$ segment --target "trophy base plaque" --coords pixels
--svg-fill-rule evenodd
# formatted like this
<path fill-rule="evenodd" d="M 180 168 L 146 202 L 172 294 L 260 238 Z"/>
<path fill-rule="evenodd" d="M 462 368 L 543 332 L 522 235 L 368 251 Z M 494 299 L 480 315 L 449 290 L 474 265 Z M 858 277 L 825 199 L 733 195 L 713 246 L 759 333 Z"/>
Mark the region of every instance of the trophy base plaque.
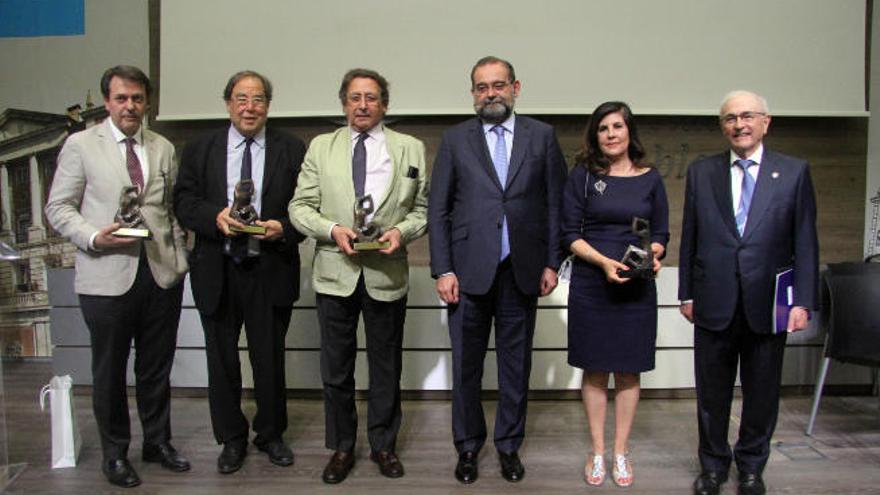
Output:
<path fill-rule="evenodd" d="M 353 249 L 356 251 L 369 251 L 385 249 L 391 246 L 391 241 L 380 242 L 376 241 L 357 241 L 353 243 Z"/>
<path fill-rule="evenodd" d="M 247 225 L 242 228 L 235 227 L 231 225 L 229 227 L 230 231 L 241 233 L 257 235 L 266 235 L 267 231 L 266 227 L 255 225 Z"/>
<path fill-rule="evenodd" d="M 113 232 L 112 231 L 112 235 L 120 237 L 128 237 L 146 239 L 152 239 L 152 235 L 148 229 L 140 228 L 120 228 Z"/>

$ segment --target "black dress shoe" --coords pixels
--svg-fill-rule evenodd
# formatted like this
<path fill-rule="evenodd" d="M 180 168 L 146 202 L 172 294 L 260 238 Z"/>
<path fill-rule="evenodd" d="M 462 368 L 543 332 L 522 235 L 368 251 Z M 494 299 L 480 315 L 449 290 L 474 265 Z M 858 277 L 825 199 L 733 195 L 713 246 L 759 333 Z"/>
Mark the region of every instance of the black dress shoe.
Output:
<path fill-rule="evenodd" d="M 390 478 L 398 478 L 404 476 L 404 469 L 401 462 L 394 452 L 384 451 L 371 452 L 370 459 L 379 465 L 380 473 L 384 476 Z"/>
<path fill-rule="evenodd" d="M 696 479 L 693 486 L 695 495 L 719 495 L 721 484 L 727 480 L 727 474 L 725 473 L 713 471 L 703 471 Z"/>
<path fill-rule="evenodd" d="M 504 479 L 510 482 L 519 482 L 524 476 L 525 470 L 516 451 L 506 454 L 499 451 L 498 455 L 501 468 L 501 473 Z"/>
<path fill-rule="evenodd" d="M 158 445 L 144 444 L 142 452 L 142 459 L 146 462 L 158 462 L 165 468 L 174 472 L 182 472 L 190 470 L 191 466 L 188 460 L 177 452 L 175 448 L 170 443 L 166 442 Z"/>
<path fill-rule="evenodd" d="M 740 473 L 739 477 L 738 494 L 741 495 L 764 495 L 766 492 L 766 488 L 761 476 L 762 475 L 751 473 Z"/>
<path fill-rule="evenodd" d="M 478 476 L 478 470 L 477 453 L 472 451 L 465 451 L 460 454 L 455 470 L 455 476 L 457 480 L 464 484 L 470 484 L 477 480 Z"/>
<path fill-rule="evenodd" d="M 137 486 L 141 484 L 141 480 L 127 459 L 113 459 L 105 460 L 102 464 L 102 471 L 111 484 L 121 487 L 128 488 Z"/>
<path fill-rule="evenodd" d="M 247 451 L 246 444 L 239 442 L 226 442 L 222 451 L 218 458 L 217 463 L 218 471 L 222 474 L 230 474 L 236 472 L 242 467 Z"/>
<path fill-rule="evenodd" d="M 331 457 L 322 474 L 322 479 L 325 483 L 332 484 L 336 484 L 342 482 L 346 478 L 353 467 L 354 463 L 354 456 L 353 452 L 343 451 L 335 451 Z"/>
<path fill-rule="evenodd" d="M 294 455 L 290 448 L 280 440 L 274 440 L 258 446 L 259 450 L 266 453 L 273 464 L 280 466 L 289 466 L 293 464 L 294 460 Z"/>

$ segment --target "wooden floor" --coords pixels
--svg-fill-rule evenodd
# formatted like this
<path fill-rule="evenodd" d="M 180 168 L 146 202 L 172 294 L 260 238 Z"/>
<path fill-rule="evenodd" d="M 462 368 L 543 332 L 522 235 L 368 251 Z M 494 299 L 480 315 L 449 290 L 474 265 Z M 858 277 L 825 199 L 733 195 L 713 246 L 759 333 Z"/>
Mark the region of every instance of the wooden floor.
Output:
<path fill-rule="evenodd" d="M 290 425 L 285 437 L 297 454 L 294 466 L 283 469 L 270 464 L 265 455 L 252 448 L 243 469 L 232 475 L 219 475 L 214 466 L 220 449 L 213 441 L 206 398 L 174 398 L 173 407 L 174 445 L 192 461 L 193 469 L 188 473 L 174 474 L 140 460 L 140 434 L 133 402 L 131 406 L 134 436 L 130 458 L 144 482 L 139 488 L 115 491 L 127 493 L 223 494 L 264 493 L 476 494 L 633 493 L 689 493 L 693 477 L 697 474 L 695 405 L 693 399 L 645 399 L 640 404 L 631 443 L 636 482 L 628 491 L 616 487 L 609 479 L 602 488 L 587 487 L 581 478 L 588 441 L 581 403 L 573 400 L 536 400 L 530 401 L 526 440 L 521 453 L 527 472 L 521 484 L 506 483 L 500 476 L 493 447 L 484 448 L 480 458 L 481 477 L 474 485 L 462 486 L 452 476 L 456 456 L 450 438 L 450 402 L 432 400 L 406 401 L 398 451 L 406 469 L 406 476 L 393 481 L 380 476 L 375 465 L 368 460 L 368 447 L 361 426 L 356 467 L 343 484 L 331 487 L 320 482 L 320 474 L 329 454 L 323 446 L 323 404 L 316 400 L 290 400 L 288 404 Z M 825 397 L 813 437 L 803 436 L 810 405 L 809 396 L 784 397 L 765 479 L 771 493 L 806 494 L 847 494 L 880 493 L 880 404 L 877 397 Z M 90 494 L 115 492 L 100 474 L 101 454 L 89 397 L 81 393 L 75 400 L 83 444 L 78 468 L 50 469 L 50 425 L 48 412 L 40 413 L 37 397 L 40 387 L 49 381 L 52 369 L 47 362 L 4 361 L 9 462 L 27 465 L 6 491 L 21 494 L 47 493 Z M 358 402 L 361 424 L 365 424 L 365 402 Z M 734 494 L 735 483 L 727 482 L 722 493 Z M 486 402 L 487 413 L 490 419 L 494 414 L 492 402 Z M 245 411 L 252 417 L 254 404 L 248 400 Z M 738 415 L 733 415 L 731 424 L 738 425 Z"/>

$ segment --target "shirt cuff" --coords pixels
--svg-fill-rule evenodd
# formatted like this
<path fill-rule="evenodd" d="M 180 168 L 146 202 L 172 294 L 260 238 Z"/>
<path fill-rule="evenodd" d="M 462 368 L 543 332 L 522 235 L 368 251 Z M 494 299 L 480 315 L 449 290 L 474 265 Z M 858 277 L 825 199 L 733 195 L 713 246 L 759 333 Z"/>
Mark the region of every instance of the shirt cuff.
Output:
<path fill-rule="evenodd" d="M 95 240 L 99 232 L 95 231 L 90 237 L 88 242 L 88 246 L 89 250 L 96 252 L 101 252 L 101 250 L 96 247 L 94 243 Z"/>

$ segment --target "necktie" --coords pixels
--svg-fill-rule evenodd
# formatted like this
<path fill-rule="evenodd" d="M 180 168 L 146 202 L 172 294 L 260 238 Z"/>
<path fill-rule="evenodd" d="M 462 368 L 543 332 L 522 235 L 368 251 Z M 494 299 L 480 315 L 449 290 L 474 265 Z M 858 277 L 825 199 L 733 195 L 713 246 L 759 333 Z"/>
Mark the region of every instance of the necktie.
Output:
<path fill-rule="evenodd" d="M 365 192 L 366 170 L 366 151 L 364 142 L 369 135 L 366 133 L 361 133 L 358 137 L 358 139 L 353 151 L 352 166 L 352 176 L 355 192 L 357 198 L 363 197 Z"/>
<path fill-rule="evenodd" d="M 254 257 L 260 255 L 260 246 L 258 240 L 249 235 L 240 235 L 230 239 L 229 246 L 229 251 L 236 263 L 241 263 L 242 260 L 248 257 Z M 245 146 L 243 153 L 241 165 L 240 180 L 252 180 L 252 163 L 251 144 L 255 141 L 250 136 L 244 140 Z"/>
<path fill-rule="evenodd" d="M 133 146 L 135 142 L 134 138 L 129 137 L 125 139 L 126 147 L 126 161 L 127 169 L 133 185 L 138 187 L 139 192 L 143 190 L 144 186 L 143 171 L 142 173 L 141 165 Z"/>
<path fill-rule="evenodd" d="M 742 186 L 742 190 L 739 205 L 735 215 L 737 228 L 741 236 L 743 235 L 755 187 L 755 180 L 748 171 L 748 168 L 756 163 L 750 160 L 736 160 L 735 164 L 742 169 L 743 173 Z"/>
<path fill-rule="evenodd" d="M 494 167 L 499 180 L 503 190 L 506 186 L 508 171 L 507 149 L 504 136 L 505 128 L 499 124 L 490 129 L 495 133 L 496 137 L 495 149 L 492 158 Z M 510 254 L 510 249 L 507 220 L 505 215 L 502 220 L 501 246 L 501 250 L 499 259 L 503 261 Z"/>
<path fill-rule="evenodd" d="M 252 179 L 252 164 L 251 145 L 254 141 L 254 138 L 246 138 L 245 143 L 245 147 L 242 158 L 242 162 L 240 180 L 248 180 Z"/>

